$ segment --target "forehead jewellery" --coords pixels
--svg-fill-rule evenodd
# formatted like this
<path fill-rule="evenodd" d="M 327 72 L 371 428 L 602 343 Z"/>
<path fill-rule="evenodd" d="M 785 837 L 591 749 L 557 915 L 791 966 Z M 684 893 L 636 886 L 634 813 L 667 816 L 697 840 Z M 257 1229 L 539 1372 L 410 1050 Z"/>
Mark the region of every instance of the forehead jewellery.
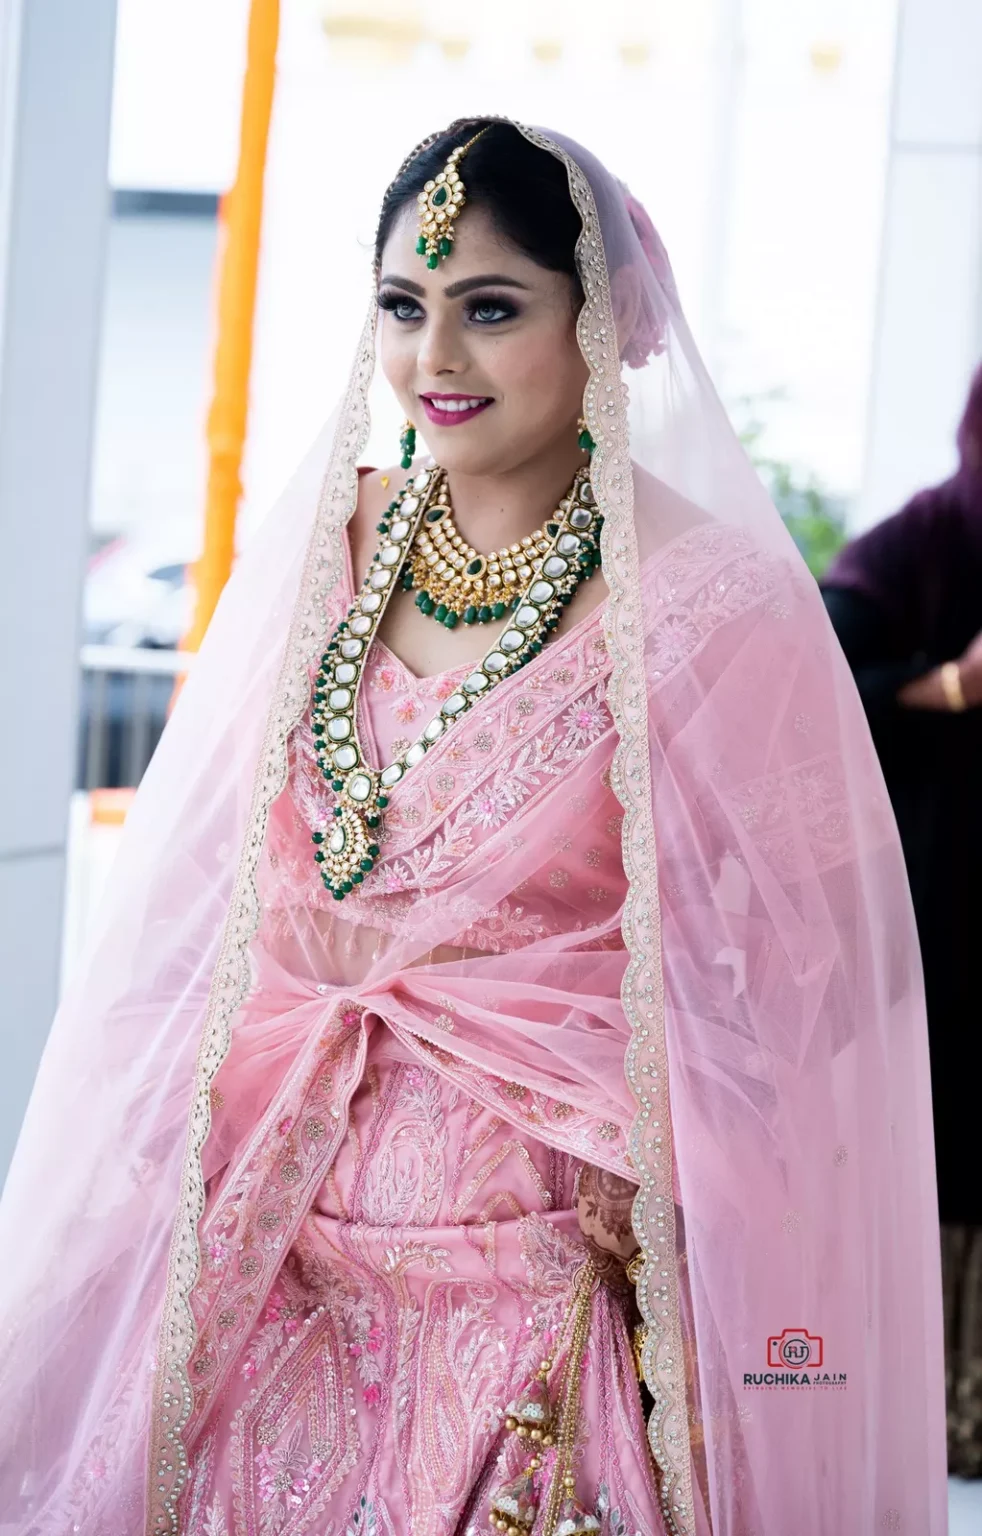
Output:
<path fill-rule="evenodd" d="M 455 222 L 466 202 L 466 190 L 458 170 L 459 163 L 477 140 L 488 130 L 486 126 L 465 143 L 452 151 L 443 169 L 434 179 L 428 180 L 417 198 L 419 214 L 419 234 L 416 247 L 417 253 L 425 258 L 428 269 L 435 269 L 440 259 L 445 259 L 451 252 L 455 236 Z"/>

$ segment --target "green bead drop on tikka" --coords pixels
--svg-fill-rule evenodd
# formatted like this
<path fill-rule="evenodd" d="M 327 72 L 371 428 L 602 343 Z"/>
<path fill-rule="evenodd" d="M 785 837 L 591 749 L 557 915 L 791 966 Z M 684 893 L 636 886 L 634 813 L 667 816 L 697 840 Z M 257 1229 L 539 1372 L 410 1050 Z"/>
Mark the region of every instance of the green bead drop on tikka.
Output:
<path fill-rule="evenodd" d="M 438 256 L 435 252 L 430 254 L 427 258 L 426 264 L 428 269 L 432 270 L 436 268 L 438 264 Z"/>
<path fill-rule="evenodd" d="M 425 255 L 427 243 L 425 236 L 421 235 L 417 238 L 416 247 L 416 253 L 419 255 Z"/>
<path fill-rule="evenodd" d="M 441 237 L 438 244 L 438 252 L 441 257 L 446 257 L 451 253 L 452 243 L 447 237 Z"/>

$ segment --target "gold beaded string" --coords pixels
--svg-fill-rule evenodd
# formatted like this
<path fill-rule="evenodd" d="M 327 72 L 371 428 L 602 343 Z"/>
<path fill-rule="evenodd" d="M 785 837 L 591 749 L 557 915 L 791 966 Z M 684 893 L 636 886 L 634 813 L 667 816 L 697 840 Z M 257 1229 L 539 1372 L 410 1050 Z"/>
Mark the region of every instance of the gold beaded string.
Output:
<path fill-rule="evenodd" d="M 574 1303 L 572 1335 L 564 1374 L 563 1393 L 559 1433 L 552 1480 L 550 1485 L 543 1521 L 541 1536 L 554 1536 L 563 1496 L 575 1494 L 575 1477 L 573 1463 L 578 1428 L 582 1369 L 582 1364 L 590 1329 L 595 1272 L 592 1260 L 588 1259 L 581 1275 L 578 1293 Z"/>
<path fill-rule="evenodd" d="M 596 1274 L 592 1260 L 588 1257 L 563 1317 L 553 1349 L 542 1359 L 537 1375 L 542 1381 L 547 1381 L 568 1333 L 569 1346 L 559 1385 L 559 1397 L 563 1405 L 555 1422 L 558 1441 L 542 1536 L 553 1536 L 563 1496 L 575 1491 L 575 1477 L 572 1470 L 578 1424 L 580 1380 L 592 1313 L 592 1295 Z M 545 1432 L 506 1420 L 506 1427 L 514 1431 L 521 1439 L 533 1441 L 532 1454 L 522 1471 L 533 1476 L 542 1468 L 545 1454 L 557 1441 L 548 1428 Z M 530 1532 L 512 1522 L 511 1518 L 494 1513 L 493 1498 L 490 1525 L 504 1536 L 530 1536 Z"/>

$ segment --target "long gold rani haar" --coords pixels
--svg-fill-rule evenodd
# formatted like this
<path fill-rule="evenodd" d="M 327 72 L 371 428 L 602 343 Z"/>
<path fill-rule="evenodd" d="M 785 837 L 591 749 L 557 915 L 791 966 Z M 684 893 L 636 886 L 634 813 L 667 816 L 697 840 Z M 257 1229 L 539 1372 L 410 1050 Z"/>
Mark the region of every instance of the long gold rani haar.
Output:
<path fill-rule="evenodd" d="M 311 729 L 320 772 L 337 794 L 332 821 L 312 833 L 314 853 L 325 886 L 336 900 L 342 900 L 371 872 L 379 856 L 378 831 L 389 793 L 463 715 L 496 685 L 538 655 L 580 583 L 599 567 L 601 517 L 586 469 L 578 471 L 570 490 L 545 528 L 555 530 L 547 540 L 539 539 L 525 567 L 529 577 L 509 605 L 510 622 L 481 660 L 403 754 L 379 770 L 367 764 L 357 731 L 357 703 L 368 653 L 393 590 L 412 587 L 412 561 L 417 539 L 432 512 L 444 518 L 449 506 L 442 470 L 421 470 L 399 493 L 378 525 L 380 540 L 360 592 L 326 647 L 315 682 L 311 711 Z M 430 598 L 424 612 L 435 612 Z"/>
<path fill-rule="evenodd" d="M 488 130 L 486 126 L 451 153 L 443 170 L 433 180 L 428 180 L 417 198 L 419 217 L 419 233 L 416 249 L 418 254 L 424 257 L 428 268 L 435 269 L 440 259 L 445 259 L 451 252 L 455 236 L 455 222 L 466 203 L 466 191 L 458 170 L 459 163 L 477 140 Z"/>

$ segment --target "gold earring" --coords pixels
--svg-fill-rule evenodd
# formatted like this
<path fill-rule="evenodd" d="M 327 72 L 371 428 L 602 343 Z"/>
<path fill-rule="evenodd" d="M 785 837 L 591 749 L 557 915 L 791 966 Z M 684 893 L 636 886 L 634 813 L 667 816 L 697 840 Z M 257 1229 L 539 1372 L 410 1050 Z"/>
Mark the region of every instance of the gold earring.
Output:
<path fill-rule="evenodd" d="M 402 469 L 409 469 L 412 464 L 416 449 L 416 430 L 412 420 L 406 419 L 400 436 L 401 464 Z"/>

